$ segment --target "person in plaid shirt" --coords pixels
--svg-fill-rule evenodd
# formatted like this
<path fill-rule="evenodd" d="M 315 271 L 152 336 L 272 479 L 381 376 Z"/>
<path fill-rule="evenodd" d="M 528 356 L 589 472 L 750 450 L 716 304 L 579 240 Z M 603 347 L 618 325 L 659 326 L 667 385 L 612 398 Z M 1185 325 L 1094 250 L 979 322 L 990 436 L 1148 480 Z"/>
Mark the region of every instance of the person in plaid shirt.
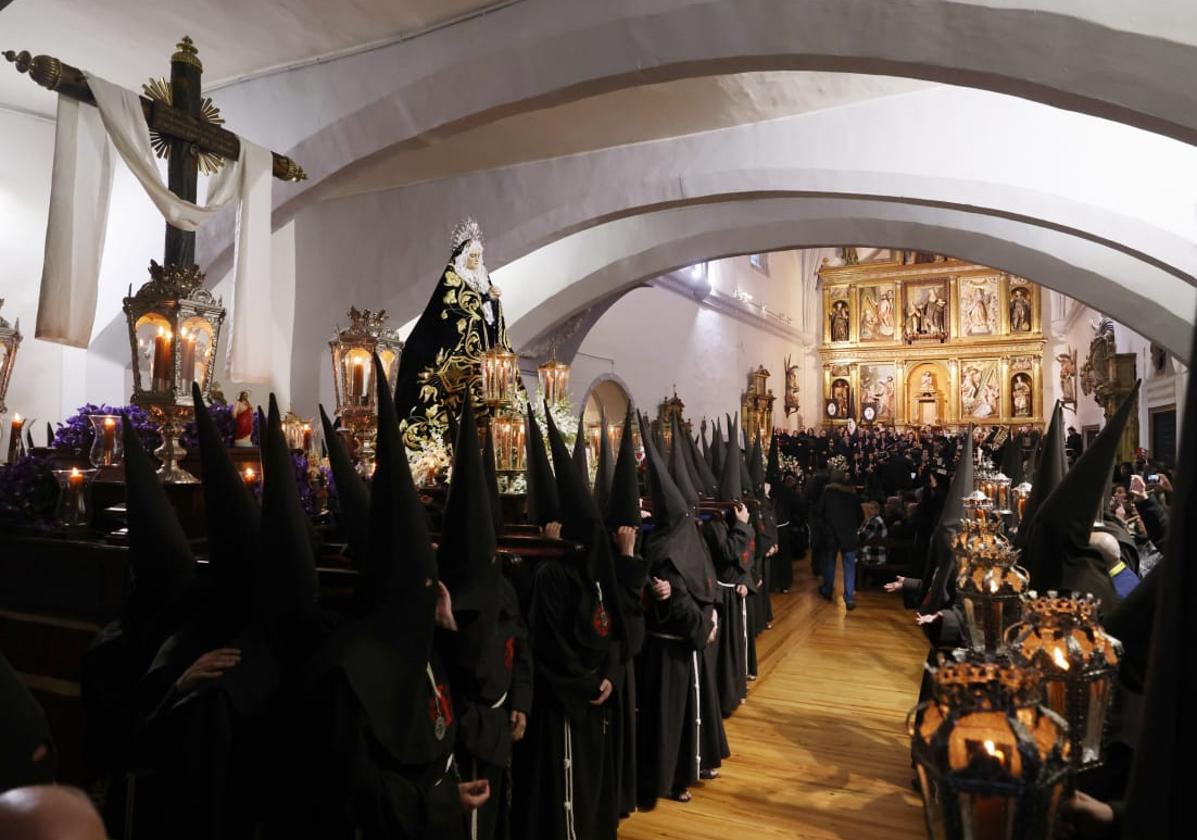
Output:
<path fill-rule="evenodd" d="M 862 504 L 865 519 L 858 531 L 860 548 L 858 554 L 858 562 L 868 565 L 881 565 L 887 562 L 887 552 L 885 546 L 873 544 L 875 540 L 884 539 L 887 535 L 887 527 L 880 513 L 880 507 L 875 501 L 867 501 Z"/>

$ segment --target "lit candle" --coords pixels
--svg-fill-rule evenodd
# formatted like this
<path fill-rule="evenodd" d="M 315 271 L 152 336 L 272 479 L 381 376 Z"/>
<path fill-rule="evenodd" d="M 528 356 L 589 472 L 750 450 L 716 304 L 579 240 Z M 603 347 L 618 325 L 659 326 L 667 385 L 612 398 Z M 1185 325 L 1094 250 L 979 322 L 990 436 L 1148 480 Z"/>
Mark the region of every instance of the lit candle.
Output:
<path fill-rule="evenodd" d="M 251 467 L 246 467 L 242 473 L 242 477 L 245 484 L 252 487 L 256 482 L 257 479 L 255 470 Z"/>
<path fill-rule="evenodd" d="M 103 422 L 102 434 L 103 438 L 103 443 L 102 464 L 106 466 L 111 466 L 114 461 L 116 421 L 114 417 L 107 417 Z"/>
<path fill-rule="evenodd" d="M 152 391 L 165 392 L 171 389 L 172 380 L 171 337 L 165 328 L 159 327 L 157 335 L 154 340 L 154 350 L 152 372 Z"/>
<path fill-rule="evenodd" d="M 303 452 L 310 452 L 312 447 L 312 426 L 308 423 L 303 423 Z"/>
<path fill-rule="evenodd" d="M 352 400 L 359 403 L 364 399 L 365 366 L 363 360 L 359 358 L 353 364 L 351 375 L 351 382 L 350 395 Z"/>
<path fill-rule="evenodd" d="M 72 468 L 68 477 L 68 487 L 73 490 L 78 490 L 82 488 L 84 484 L 84 476 L 78 468 Z"/>
<path fill-rule="evenodd" d="M 11 429 L 7 460 L 10 463 L 15 460 L 20 449 L 21 441 L 21 435 L 25 420 L 19 413 L 15 413 L 11 423 Z"/>
<path fill-rule="evenodd" d="M 197 381 L 195 374 L 195 362 L 196 340 L 195 334 L 182 330 L 183 341 L 181 351 L 182 358 L 181 363 L 181 369 L 185 384 L 189 385 L 193 381 Z"/>
<path fill-rule="evenodd" d="M 1017 501 L 1018 515 L 1020 522 L 1022 521 L 1025 511 L 1025 507 L 1027 503 L 1027 496 L 1020 495 Z"/>

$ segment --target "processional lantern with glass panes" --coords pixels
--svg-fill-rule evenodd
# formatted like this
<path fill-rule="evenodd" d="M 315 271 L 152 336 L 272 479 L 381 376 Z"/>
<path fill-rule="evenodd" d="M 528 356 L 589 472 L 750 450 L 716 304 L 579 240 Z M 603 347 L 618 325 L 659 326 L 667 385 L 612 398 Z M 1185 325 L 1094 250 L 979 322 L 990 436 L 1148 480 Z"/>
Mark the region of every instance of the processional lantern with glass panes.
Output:
<path fill-rule="evenodd" d="M 944 662 L 932 672 L 932 698 L 916 707 L 907 718 L 915 767 L 922 792 L 929 836 L 935 840 L 1046 840 L 1051 836 L 1069 772 L 1068 723 L 1043 703 L 1042 677 L 1034 669 L 994 662 Z"/>
<path fill-rule="evenodd" d="M 125 298 L 123 304 L 129 332 L 134 387 L 131 402 L 147 410 L 161 427 L 163 443 L 155 453 L 162 465 L 158 473 L 166 483 L 196 483 L 196 479 L 178 464 L 186 453 L 178 442 L 184 423 L 193 414 L 192 383 L 196 383 L 204 399 L 209 398 L 216 362 L 216 349 L 226 312 L 222 304 L 203 285 L 204 276 L 197 267 L 162 266 L 152 261 L 150 267 L 151 280 Z"/>
<path fill-rule="evenodd" d="M 1015 662 L 1037 669 L 1043 676 L 1047 705 L 1068 722 L 1073 764 L 1078 772 L 1099 766 L 1104 758 L 1104 734 L 1114 682 L 1122 655 L 1121 643 L 1104 632 L 1098 620 L 1099 601 L 1090 595 L 1082 597 L 1059 597 L 1054 591 L 1040 597 L 1031 591 L 1023 609 L 1023 621 L 1009 629 L 1007 644 Z"/>
<path fill-rule="evenodd" d="M 963 500 L 966 512 L 953 548 L 960 570 L 957 580 L 957 596 L 963 608 L 970 650 L 974 653 L 1000 655 L 1006 653 L 1006 632 L 1021 619 L 1023 597 L 1029 586 L 1029 573 L 1017 565 L 1019 553 L 1001 532 L 1001 521 L 992 511 L 992 501 L 979 491 L 975 491 Z"/>
<path fill-rule="evenodd" d="M 338 329 L 329 344 L 332 362 L 337 411 L 343 425 L 353 438 L 358 470 L 364 475 L 372 475 L 374 464 L 374 444 L 377 428 L 376 416 L 377 410 L 376 384 L 374 378 L 373 356 L 377 354 L 390 388 L 394 393 L 403 343 L 395 331 L 386 329 L 387 315 L 385 310 L 374 311 L 352 307 L 347 313 L 351 323 L 344 329 Z"/>

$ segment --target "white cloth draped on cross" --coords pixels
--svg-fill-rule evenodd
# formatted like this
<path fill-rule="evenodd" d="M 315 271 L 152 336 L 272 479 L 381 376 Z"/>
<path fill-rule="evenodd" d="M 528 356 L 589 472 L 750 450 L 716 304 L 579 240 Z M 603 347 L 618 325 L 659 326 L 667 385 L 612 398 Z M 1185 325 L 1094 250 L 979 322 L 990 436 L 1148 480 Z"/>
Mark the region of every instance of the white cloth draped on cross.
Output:
<path fill-rule="evenodd" d="M 210 180 L 207 206 L 200 206 L 176 196 L 163 184 L 138 95 L 86 73 L 96 109 L 65 96 L 59 96 L 47 239 L 35 337 L 80 348 L 89 345 L 95 316 L 100 267 L 111 193 L 114 147 L 170 225 L 185 231 L 195 231 L 229 203 L 238 202 L 235 244 L 235 272 L 228 371 L 233 382 L 266 383 L 271 379 L 270 330 L 249 328 L 251 314 L 269 312 L 271 293 L 271 218 L 272 152 L 242 139 L 240 160 L 229 160 Z"/>

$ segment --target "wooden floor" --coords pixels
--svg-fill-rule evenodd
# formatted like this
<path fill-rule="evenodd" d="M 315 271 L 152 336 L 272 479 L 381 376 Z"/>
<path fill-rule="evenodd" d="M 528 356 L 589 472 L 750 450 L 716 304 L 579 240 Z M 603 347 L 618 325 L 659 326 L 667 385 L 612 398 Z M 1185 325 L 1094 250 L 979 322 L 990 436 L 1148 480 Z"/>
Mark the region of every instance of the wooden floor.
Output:
<path fill-rule="evenodd" d="M 927 644 L 898 597 L 872 590 L 858 594 L 856 611 L 847 614 L 839 597 L 833 605 L 818 597 L 806 560 L 795 564 L 797 576 L 792 592 L 774 595 L 775 624 L 758 639 L 761 675 L 751 686 L 749 699 L 725 725 L 733 756 L 725 762 L 719 778 L 694 789 L 691 803 L 662 802 L 653 812 L 637 813 L 622 822 L 619 835 L 624 840 L 672 839 L 729 840 L 768 838 L 913 838 L 925 836 L 920 800 L 910 787 L 909 741 L 904 720 L 916 697 Z"/>

